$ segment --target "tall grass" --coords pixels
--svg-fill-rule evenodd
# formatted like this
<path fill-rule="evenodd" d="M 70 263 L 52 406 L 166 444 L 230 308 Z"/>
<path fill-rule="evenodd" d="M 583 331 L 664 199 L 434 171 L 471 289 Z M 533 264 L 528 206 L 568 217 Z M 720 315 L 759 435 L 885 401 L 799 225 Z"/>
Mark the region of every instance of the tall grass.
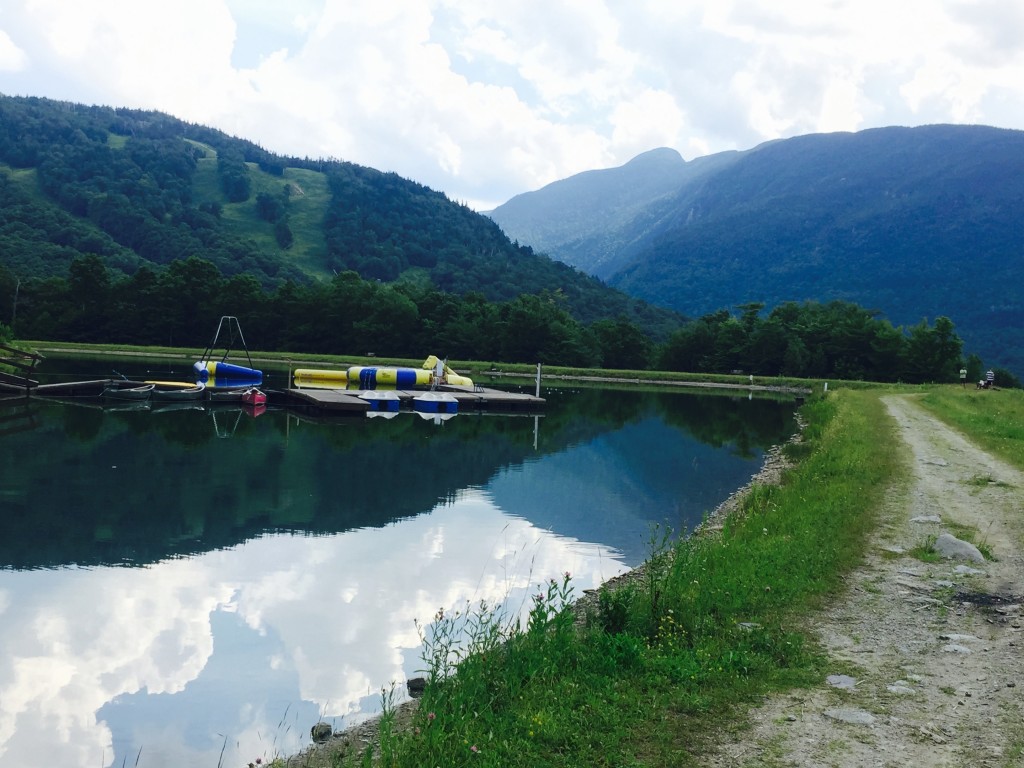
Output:
<path fill-rule="evenodd" d="M 964 389 L 955 385 L 932 388 L 918 399 L 921 404 L 938 417 L 967 435 L 980 446 L 1019 468 L 1024 469 L 1024 390 L 1015 389 L 995 390 Z"/>
<path fill-rule="evenodd" d="M 883 492 L 898 470 L 893 430 L 875 393 L 843 391 L 805 406 L 806 430 L 798 468 L 790 472 L 781 487 L 757 487 L 720 531 L 656 548 L 639 579 L 615 592 L 605 592 L 581 629 L 567 605 L 573 588 L 569 575 L 541 586 L 534 598 L 528 621 L 522 625 L 485 606 L 452 616 L 440 614 L 425 633 L 427 686 L 411 730 L 388 734 L 378 754 L 384 766 L 696 766 L 712 744 L 708 736 L 729 723 L 738 706 L 768 691 L 821 680 L 822 662 L 804 627 L 809 612 L 840 585 L 842 575 L 860 561 Z"/>

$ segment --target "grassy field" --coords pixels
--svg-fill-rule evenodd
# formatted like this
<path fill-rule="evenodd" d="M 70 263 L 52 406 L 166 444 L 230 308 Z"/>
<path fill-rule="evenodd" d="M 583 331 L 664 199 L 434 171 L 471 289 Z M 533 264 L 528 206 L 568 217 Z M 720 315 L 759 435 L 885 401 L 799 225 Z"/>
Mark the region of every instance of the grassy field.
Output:
<path fill-rule="evenodd" d="M 980 446 L 1019 468 L 1024 469 L 1024 389 L 990 390 L 962 389 L 958 384 L 928 388 L 918 402 L 944 421 L 967 435 Z"/>
<path fill-rule="evenodd" d="M 290 189 L 288 208 L 289 225 L 295 238 L 295 243 L 286 253 L 297 267 L 308 274 L 326 276 L 326 243 L 323 232 L 323 219 L 330 200 L 330 193 L 325 175 L 311 170 L 286 168 L 282 177 L 262 172 L 256 164 L 248 163 L 251 186 L 250 199 L 240 203 L 228 203 L 221 189 L 217 168 L 217 153 L 211 146 L 192 141 L 208 153 L 198 161 L 193 183 L 195 202 L 216 202 L 222 205 L 221 219 L 234 234 L 253 240 L 262 251 L 273 252 L 281 251 L 274 237 L 272 223 L 260 219 L 256 212 L 256 198 L 261 192 L 280 196 L 287 185 Z"/>

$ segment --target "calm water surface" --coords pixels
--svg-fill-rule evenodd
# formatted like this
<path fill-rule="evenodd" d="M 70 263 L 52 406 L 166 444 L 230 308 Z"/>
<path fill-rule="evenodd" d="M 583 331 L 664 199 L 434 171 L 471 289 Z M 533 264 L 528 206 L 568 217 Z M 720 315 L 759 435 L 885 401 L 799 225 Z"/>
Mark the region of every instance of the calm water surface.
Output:
<path fill-rule="evenodd" d="M 440 425 L 405 412 L 393 419 L 345 418 L 319 422 L 273 408 L 256 417 L 237 409 L 121 411 L 39 400 L 0 409 L 0 762 L 18 766 L 230 766 L 301 750 L 315 721 L 326 718 L 340 728 L 378 711 L 381 687 L 411 677 L 422 667 L 418 629 L 438 611 L 482 600 L 519 607 L 540 582 L 570 571 L 577 594 L 643 561 L 656 524 L 685 532 L 757 470 L 764 450 L 792 432 L 792 403 L 677 393 L 561 388 L 541 392 L 549 401 L 542 417 L 461 414 Z"/>

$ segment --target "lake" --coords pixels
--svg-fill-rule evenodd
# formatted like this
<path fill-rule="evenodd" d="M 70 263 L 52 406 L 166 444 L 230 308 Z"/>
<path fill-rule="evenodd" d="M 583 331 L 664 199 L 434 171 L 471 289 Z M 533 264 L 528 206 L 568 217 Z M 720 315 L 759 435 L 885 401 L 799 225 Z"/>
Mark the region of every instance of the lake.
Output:
<path fill-rule="evenodd" d="M 96 402 L 63 403 L 39 399 L 0 406 L 0 763 L 14 766 L 232 766 L 295 752 L 309 743 L 309 728 L 323 718 L 340 728 L 380 711 L 381 689 L 395 680 L 399 694 L 421 668 L 419 631 L 442 606 L 449 611 L 483 600 L 516 611 L 543 582 L 569 571 L 577 594 L 642 562 L 662 530 L 686 533 L 757 470 L 766 449 L 794 431 L 792 401 L 654 390 L 586 388 L 568 385 L 543 388 L 543 416 L 462 413 L 440 424 L 406 412 L 392 419 L 352 417 L 319 420 L 273 407 L 258 416 L 234 407 L 158 411 L 105 410 Z M 166 378 L 167 371 L 141 365 L 114 366 L 131 377 Z M 84 379 L 110 376 L 95 360 L 74 373 Z"/>

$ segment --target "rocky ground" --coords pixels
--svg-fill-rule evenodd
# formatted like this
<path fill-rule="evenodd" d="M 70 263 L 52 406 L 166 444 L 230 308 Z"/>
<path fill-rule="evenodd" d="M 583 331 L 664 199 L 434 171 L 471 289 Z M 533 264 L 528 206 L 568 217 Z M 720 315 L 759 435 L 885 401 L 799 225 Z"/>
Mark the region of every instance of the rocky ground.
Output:
<path fill-rule="evenodd" d="M 910 486 L 891 489 L 868 561 L 849 578 L 849 591 L 817 618 L 814 630 L 834 663 L 834 672 L 817 688 L 775 696 L 751 713 L 751 725 L 726 741 L 708 765 L 717 768 L 803 766 L 850 768 L 865 766 L 1023 766 L 1024 722 L 1024 640 L 1021 611 L 1024 591 L 1024 475 L 987 454 L 916 406 L 911 398 L 892 396 L 885 401 L 909 450 L 913 471 Z M 910 550 L 933 543 L 954 545 L 949 555 L 932 564 L 913 557 Z M 971 537 L 991 559 L 982 559 L 978 550 L 955 543 Z"/>

